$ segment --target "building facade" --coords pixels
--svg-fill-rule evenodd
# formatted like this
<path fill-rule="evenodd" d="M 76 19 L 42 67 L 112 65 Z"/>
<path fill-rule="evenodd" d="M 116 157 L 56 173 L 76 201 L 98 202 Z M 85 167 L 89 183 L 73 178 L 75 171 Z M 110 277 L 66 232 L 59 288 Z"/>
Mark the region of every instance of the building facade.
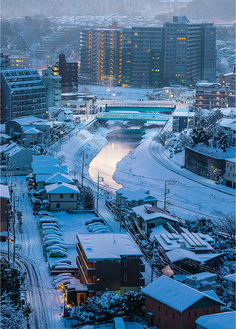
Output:
<path fill-rule="evenodd" d="M 206 109 L 210 110 L 215 108 L 218 109 L 222 108 L 226 108 L 228 105 L 229 88 L 227 87 L 221 87 L 219 83 L 214 83 L 200 82 L 196 84 L 196 95 L 195 106 L 200 109 Z"/>
<path fill-rule="evenodd" d="M 42 79 L 44 82 L 46 90 L 46 105 L 47 111 L 49 107 L 53 107 L 55 106 L 59 107 L 61 104 L 61 76 L 59 75 L 54 75 L 52 70 L 51 69 L 47 69 L 42 71 Z"/>
<path fill-rule="evenodd" d="M 141 27 L 105 29 L 86 29 L 82 31 L 81 38 L 81 76 L 85 77 L 94 82 L 103 83 L 109 85 L 121 85 L 124 87 L 160 87 L 164 84 L 177 83 L 184 85 L 194 84 L 201 79 L 206 79 L 213 82 L 215 78 L 216 56 L 216 30 L 213 24 L 190 24 L 186 17 L 174 17 L 172 23 L 166 23 L 161 27 Z"/>
<path fill-rule="evenodd" d="M 226 186 L 227 186 L 231 187 L 235 189 L 236 187 L 236 158 L 232 158 L 230 159 L 226 159 L 225 176 L 225 182 Z"/>
<path fill-rule="evenodd" d="M 1 85 L 2 89 L 1 102 L 1 110 L 2 108 L 1 117 L 2 123 L 18 117 L 25 116 L 36 115 L 40 117 L 45 117 L 46 113 L 46 92 L 44 83 L 40 77 L 39 72 L 35 69 L 18 69 L 16 70 L 3 70 L 1 73 Z"/>
<path fill-rule="evenodd" d="M 78 62 L 67 62 L 67 61 L 64 54 L 60 54 L 59 57 L 59 61 L 54 65 L 53 69 L 54 73 L 52 73 L 56 76 L 61 76 L 61 89 L 62 93 L 73 92 L 77 92 L 78 90 Z"/>
<path fill-rule="evenodd" d="M 80 277 L 82 283 L 87 285 L 88 289 L 88 296 L 91 297 L 96 295 L 100 295 L 107 290 L 119 292 L 121 294 L 130 291 L 139 291 L 140 287 L 144 285 L 144 280 L 142 277 L 140 272 L 144 271 L 145 267 L 142 263 L 141 258 L 142 254 L 127 233 L 122 233 L 115 234 L 111 233 L 95 234 L 91 233 L 89 234 L 77 234 L 78 243 L 77 244 L 77 251 L 78 255 L 76 260 Z"/>

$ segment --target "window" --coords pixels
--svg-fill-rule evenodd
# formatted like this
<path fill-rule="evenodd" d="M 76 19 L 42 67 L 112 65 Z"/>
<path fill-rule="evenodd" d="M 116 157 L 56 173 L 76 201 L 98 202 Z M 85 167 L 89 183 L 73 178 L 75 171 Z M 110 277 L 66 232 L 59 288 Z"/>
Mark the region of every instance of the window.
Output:
<path fill-rule="evenodd" d="M 56 206 L 56 208 L 60 208 L 60 203 L 57 203 Z"/>
<path fill-rule="evenodd" d="M 166 316 L 167 314 L 167 309 L 166 311 Z"/>
<path fill-rule="evenodd" d="M 189 319 L 191 317 L 191 313 L 189 311 Z"/>
<path fill-rule="evenodd" d="M 126 283 L 127 279 L 127 274 L 124 274 L 124 280 Z"/>
<path fill-rule="evenodd" d="M 125 258 L 124 263 L 124 267 L 127 267 L 127 260 Z"/>
<path fill-rule="evenodd" d="M 175 314 L 173 312 L 173 319 L 175 319 Z"/>
<path fill-rule="evenodd" d="M 70 198 L 73 198 L 74 194 L 72 194 L 74 193 L 70 194 Z"/>
<path fill-rule="evenodd" d="M 63 198 L 63 194 L 60 194 L 60 198 Z"/>
<path fill-rule="evenodd" d="M 159 313 L 161 309 L 161 308 L 159 305 Z"/>
<path fill-rule="evenodd" d="M 197 316 L 197 312 L 195 310 L 195 316 Z"/>

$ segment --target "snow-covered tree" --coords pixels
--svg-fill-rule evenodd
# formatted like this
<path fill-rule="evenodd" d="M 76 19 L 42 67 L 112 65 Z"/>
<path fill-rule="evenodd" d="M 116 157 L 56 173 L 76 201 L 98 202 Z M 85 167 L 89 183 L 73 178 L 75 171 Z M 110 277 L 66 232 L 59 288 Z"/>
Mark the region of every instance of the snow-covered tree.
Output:
<path fill-rule="evenodd" d="M 81 190 L 80 192 L 81 194 L 81 200 L 83 204 L 85 209 L 91 210 L 94 209 L 94 197 L 92 189 L 88 186 L 84 186 Z"/>
<path fill-rule="evenodd" d="M 222 233 L 226 234 L 228 237 L 229 238 L 233 241 L 235 240 L 235 215 L 231 214 L 224 214 L 220 219 L 216 221 L 216 231 Z"/>
<path fill-rule="evenodd" d="M 0 325 L 1 328 L 16 329 L 21 329 L 24 320 L 24 316 L 23 309 L 15 304 L 11 299 L 8 293 L 7 295 L 6 293 L 1 296 L 0 307 L 1 310 Z"/>
<path fill-rule="evenodd" d="M 24 280 L 24 276 L 18 269 L 11 266 L 6 258 L 2 258 L 1 257 L 0 262 L 1 288 L 1 297 L 5 294 L 11 299 L 13 303 L 18 304 L 20 300 L 20 288 L 21 284 L 23 284 Z"/>

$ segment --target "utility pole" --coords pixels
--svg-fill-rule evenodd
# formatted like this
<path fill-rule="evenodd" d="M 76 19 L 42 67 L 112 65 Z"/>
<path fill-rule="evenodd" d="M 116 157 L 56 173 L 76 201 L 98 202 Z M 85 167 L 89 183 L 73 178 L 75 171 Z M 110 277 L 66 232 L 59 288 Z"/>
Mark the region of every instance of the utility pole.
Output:
<path fill-rule="evenodd" d="M 167 200 L 166 201 L 167 191 L 167 182 L 165 179 L 165 183 L 164 196 L 164 210 L 166 210 L 166 206 Z"/>
<path fill-rule="evenodd" d="M 84 173 L 84 152 L 83 150 L 82 164 L 82 171 L 81 184 L 81 185 L 83 189 L 83 185 Z"/>
<path fill-rule="evenodd" d="M 101 178 L 101 181 L 104 181 L 104 178 L 99 176 L 99 172 L 98 173 L 97 189 L 97 204 L 96 209 L 98 213 L 98 208 L 99 194 L 99 183 Z"/>
<path fill-rule="evenodd" d="M 13 194 L 13 199 L 12 197 L 13 203 L 13 234 L 14 238 L 13 243 L 13 267 L 15 264 L 15 241 L 16 237 L 15 226 L 16 225 L 15 222 L 15 194 Z"/>

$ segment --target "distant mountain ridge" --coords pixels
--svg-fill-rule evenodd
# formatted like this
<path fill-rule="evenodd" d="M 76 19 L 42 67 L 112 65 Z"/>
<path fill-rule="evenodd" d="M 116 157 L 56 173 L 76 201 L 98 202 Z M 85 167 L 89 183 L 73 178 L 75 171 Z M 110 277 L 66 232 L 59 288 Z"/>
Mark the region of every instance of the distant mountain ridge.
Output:
<path fill-rule="evenodd" d="M 95 16 L 100 16 L 113 14 L 123 16 L 153 16 L 169 13 L 176 15 L 187 14 L 189 18 L 221 20 L 222 19 L 235 20 L 235 0 L 1 0 L 1 17 L 10 17 L 42 15 L 49 17 L 74 16 L 90 15 Z"/>
<path fill-rule="evenodd" d="M 81 15 L 91 15 L 96 16 L 113 14 L 120 15 L 126 15 L 130 16 L 134 15 L 153 16 L 165 12 L 169 12 L 175 6 L 172 1 L 168 1 L 162 2 L 162 0 L 110 0 L 2 0 L 1 8 L 2 10 L 2 17 L 6 16 L 8 17 L 40 15 L 44 15 L 48 17 L 52 16 Z M 174 1 L 179 7 L 183 0 L 178 0 L 181 2 L 175 1 Z"/>

